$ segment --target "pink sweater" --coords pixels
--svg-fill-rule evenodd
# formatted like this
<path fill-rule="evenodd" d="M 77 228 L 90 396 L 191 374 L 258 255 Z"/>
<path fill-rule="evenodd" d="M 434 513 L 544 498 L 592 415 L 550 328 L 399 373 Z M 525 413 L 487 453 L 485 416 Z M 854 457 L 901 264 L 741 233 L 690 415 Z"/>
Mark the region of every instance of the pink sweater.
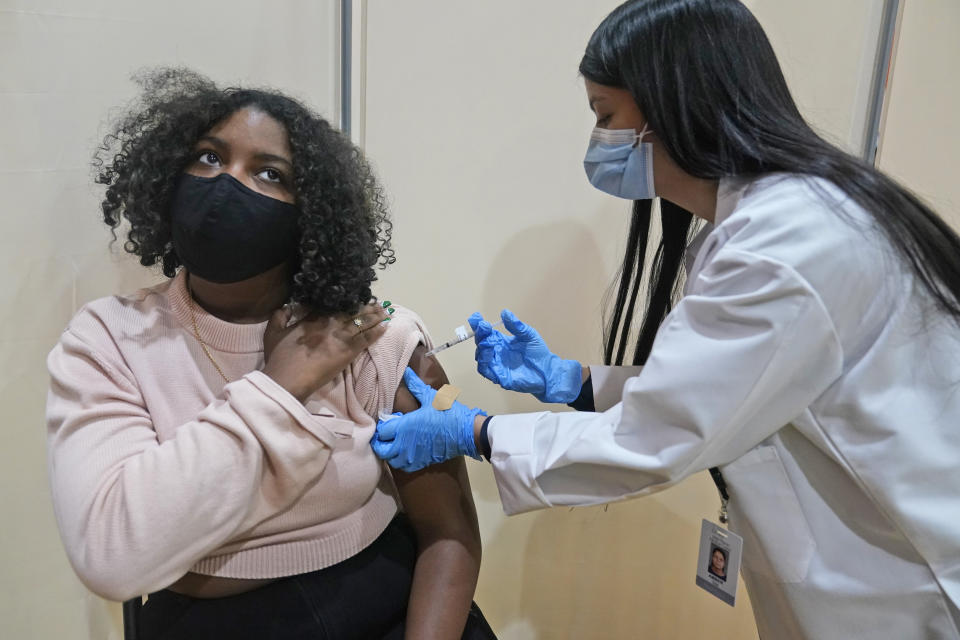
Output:
<path fill-rule="evenodd" d="M 47 409 L 50 476 L 56 517 L 69 559 L 81 579 L 93 592 L 118 601 L 168 586 L 189 571 L 232 578 L 271 578 L 318 570 L 357 554 L 380 534 L 399 508 L 390 475 L 369 447 L 378 411 L 390 409 L 404 369 L 417 343 L 431 344 L 418 316 L 399 307 L 384 336 L 337 378 L 302 404 L 261 371 L 263 324 L 242 325 L 225 322 L 195 307 L 199 332 L 231 383 L 225 384 L 194 336 L 183 271 L 171 281 L 126 297 L 97 299 L 78 312 L 47 359 L 52 380 Z"/>

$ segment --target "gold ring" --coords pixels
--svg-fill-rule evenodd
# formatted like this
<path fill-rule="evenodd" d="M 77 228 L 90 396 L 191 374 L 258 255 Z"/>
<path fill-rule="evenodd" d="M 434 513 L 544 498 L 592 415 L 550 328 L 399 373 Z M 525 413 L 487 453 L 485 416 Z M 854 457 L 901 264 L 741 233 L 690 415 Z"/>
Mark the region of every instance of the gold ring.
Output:
<path fill-rule="evenodd" d="M 353 318 L 353 323 L 358 329 L 362 330 L 362 328 L 363 324 L 364 324 L 362 319 L 358 317 Z"/>

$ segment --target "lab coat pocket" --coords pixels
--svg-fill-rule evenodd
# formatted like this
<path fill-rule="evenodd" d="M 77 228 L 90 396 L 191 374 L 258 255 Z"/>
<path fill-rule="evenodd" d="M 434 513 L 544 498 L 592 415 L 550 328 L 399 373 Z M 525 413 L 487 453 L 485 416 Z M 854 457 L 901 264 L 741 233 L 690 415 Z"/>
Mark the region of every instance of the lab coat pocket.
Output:
<path fill-rule="evenodd" d="M 816 547 L 811 531 L 775 446 L 762 446 L 754 449 L 721 470 L 729 490 L 731 527 L 744 538 L 743 567 L 748 570 L 783 583 L 796 583 L 805 580 Z"/>

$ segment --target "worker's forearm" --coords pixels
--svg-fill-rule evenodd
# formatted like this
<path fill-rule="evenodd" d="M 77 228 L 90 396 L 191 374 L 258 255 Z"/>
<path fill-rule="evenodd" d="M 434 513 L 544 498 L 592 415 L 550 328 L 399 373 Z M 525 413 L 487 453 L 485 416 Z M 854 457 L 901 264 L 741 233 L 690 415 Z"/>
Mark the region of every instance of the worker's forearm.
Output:
<path fill-rule="evenodd" d="M 489 443 L 484 441 L 482 430 L 483 423 L 488 417 L 483 415 L 479 415 L 475 417 L 473 427 L 474 441 L 477 452 L 483 453 L 489 449 Z M 581 364 L 582 374 L 582 382 L 585 382 L 590 376 L 590 366 Z"/>

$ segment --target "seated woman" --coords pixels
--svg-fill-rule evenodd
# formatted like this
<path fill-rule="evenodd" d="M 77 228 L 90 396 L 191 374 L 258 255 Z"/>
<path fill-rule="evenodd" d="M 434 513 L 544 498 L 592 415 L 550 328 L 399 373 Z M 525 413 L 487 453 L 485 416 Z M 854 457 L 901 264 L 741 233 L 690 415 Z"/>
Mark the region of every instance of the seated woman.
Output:
<path fill-rule="evenodd" d="M 136 293 L 93 301 L 78 312 L 47 359 L 52 379 L 48 405 L 49 463 L 56 516 L 68 556 L 79 577 L 92 591 L 115 601 L 150 593 L 141 615 L 141 638 L 493 638 L 473 600 L 481 553 L 476 515 L 462 458 L 412 474 L 388 473 L 369 447 L 379 413 L 418 407 L 400 380 L 408 364 L 439 386 L 446 378 L 437 363 L 422 356 L 431 341 L 414 312 L 371 303 L 375 266 L 392 262 L 390 223 L 378 185 L 360 152 L 327 122 L 292 99 L 271 91 L 220 88 L 186 70 L 159 70 L 145 76 L 142 102 L 122 118 L 97 154 L 98 182 L 107 186 L 102 215 L 114 233 L 124 219 L 130 224 L 124 248 L 147 266 L 159 264 L 170 281 Z"/>

